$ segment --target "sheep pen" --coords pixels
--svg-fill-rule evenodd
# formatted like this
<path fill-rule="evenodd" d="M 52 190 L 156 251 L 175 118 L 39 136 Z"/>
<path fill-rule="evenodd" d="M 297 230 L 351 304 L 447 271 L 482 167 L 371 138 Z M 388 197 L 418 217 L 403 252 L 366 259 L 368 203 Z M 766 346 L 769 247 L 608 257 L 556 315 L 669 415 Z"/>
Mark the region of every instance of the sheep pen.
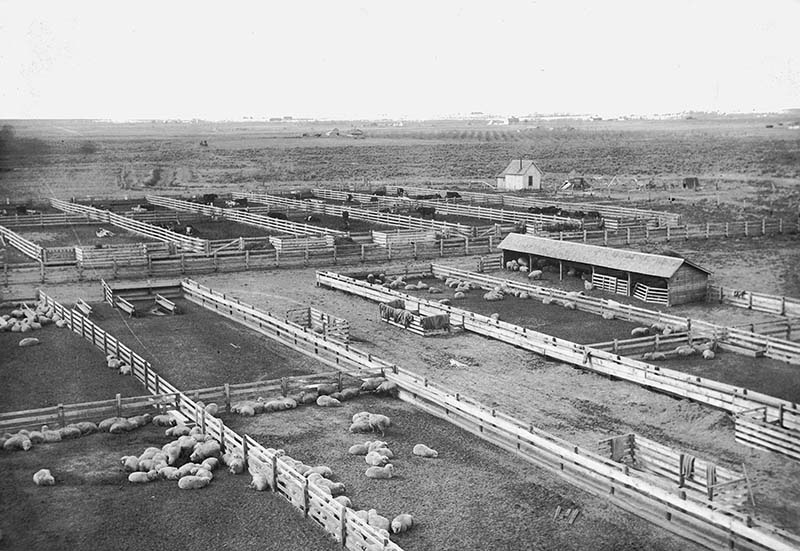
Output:
<path fill-rule="evenodd" d="M 615 508 L 608 508 L 603 502 L 528 464 L 476 437 L 399 400 L 363 394 L 335 409 L 308 405 L 289 411 L 246 417 L 223 415 L 223 420 L 237 432 L 249 434 L 265 446 L 285 449 L 288 455 L 309 465 L 325 465 L 333 470 L 332 480 L 343 483 L 355 510 L 375 509 L 387 519 L 406 512 L 414 517 L 414 526 L 407 532 L 392 537 L 404 550 L 501 548 L 511 550 L 525 550 L 534 547 L 553 549 L 695 549 L 693 545 L 654 528 L 646 522 Z M 375 480 L 364 476 L 368 466 L 363 456 L 348 454 L 349 446 L 375 440 L 386 441 L 393 453 L 394 476 L 390 479 Z M 391 418 L 391 427 L 384 433 L 352 433 L 348 430 L 354 414 L 361 411 L 380 413 Z M 411 451 L 418 442 L 439 450 L 438 459 L 416 457 Z M 581 510 L 581 518 L 571 525 L 565 516 L 557 516 L 556 511 Z"/>
<path fill-rule="evenodd" d="M 0 528 L 3 534 L 3 549 L 73 550 L 170 548 L 175 549 L 233 548 L 238 549 L 315 549 L 332 551 L 342 547 L 271 492 L 256 492 L 248 488 L 250 477 L 246 474 L 232 475 L 219 468 L 210 486 L 198 491 L 181 491 L 174 481 L 159 480 L 146 484 L 131 484 L 119 458 L 128 454 L 138 454 L 150 446 L 160 447 L 169 441 L 162 428 L 149 425 L 125 434 L 99 433 L 79 439 L 39 445 L 28 452 L 0 452 L 0 467 L 4 473 L 0 480 Z M 57 484 L 51 487 L 39 487 L 32 482 L 31 475 L 45 465 L 54 475 Z"/>

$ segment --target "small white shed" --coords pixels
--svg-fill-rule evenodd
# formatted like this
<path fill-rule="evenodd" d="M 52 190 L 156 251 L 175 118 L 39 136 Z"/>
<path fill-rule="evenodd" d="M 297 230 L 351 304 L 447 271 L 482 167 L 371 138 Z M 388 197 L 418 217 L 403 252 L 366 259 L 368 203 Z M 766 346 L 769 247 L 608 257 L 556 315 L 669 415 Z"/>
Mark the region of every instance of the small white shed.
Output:
<path fill-rule="evenodd" d="M 505 169 L 501 173 L 497 175 L 497 190 L 510 190 L 541 189 L 541 181 L 543 173 L 533 160 L 521 160 L 512 160 Z"/>

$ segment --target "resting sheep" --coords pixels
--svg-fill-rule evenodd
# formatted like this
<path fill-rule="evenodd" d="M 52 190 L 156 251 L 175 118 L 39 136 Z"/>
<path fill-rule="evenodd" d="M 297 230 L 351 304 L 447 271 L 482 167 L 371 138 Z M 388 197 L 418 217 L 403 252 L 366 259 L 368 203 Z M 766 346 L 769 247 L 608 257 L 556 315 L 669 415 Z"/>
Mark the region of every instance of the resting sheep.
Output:
<path fill-rule="evenodd" d="M 645 361 L 662 361 L 666 360 L 666 355 L 661 352 L 647 352 L 642 355 L 641 359 Z"/>
<path fill-rule="evenodd" d="M 368 512 L 368 524 L 374 528 L 387 531 L 391 528 L 391 523 L 388 518 L 379 515 L 375 509 L 370 509 Z"/>
<path fill-rule="evenodd" d="M 383 437 L 384 433 L 391 425 L 391 421 L 387 416 L 379 414 L 370 414 L 368 418 L 369 425 L 373 431 L 380 431 Z"/>
<path fill-rule="evenodd" d="M 193 451 L 190 456 L 190 461 L 195 462 L 201 462 L 208 458 L 218 457 L 221 451 L 220 443 L 214 440 L 209 440 L 195 445 Z"/>
<path fill-rule="evenodd" d="M 268 479 L 266 474 L 262 473 L 253 473 L 251 482 L 249 486 L 257 491 L 264 491 L 270 487 Z"/>
<path fill-rule="evenodd" d="M 393 519 L 391 523 L 391 532 L 396 534 L 408 531 L 412 527 L 414 523 L 413 517 L 409 514 L 400 514 Z"/>
<path fill-rule="evenodd" d="M 338 502 L 344 507 L 348 507 L 352 508 L 352 501 L 346 496 L 338 496 L 333 499 Z"/>
<path fill-rule="evenodd" d="M 165 414 L 163 415 L 157 415 L 153 417 L 152 422 L 153 425 L 161 427 L 171 427 L 176 425 L 177 423 L 176 419 L 169 415 Z"/>
<path fill-rule="evenodd" d="M 209 484 L 210 479 L 204 477 L 189 475 L 190 476 L 185 476 L 179 479 L 178 484 L 179 489 L 199 489 L 203 488 Z"/>
<path fill-rule="evenodd" d="M 707 349 L 702 351 L 702 355 L 703 359 L 710 360 L 715 358 L 715 354 L 713 350 L 709 349 Z"/>
<path fill-rule="evenodd" d="M 387 381 L 382 382 L 374 391 L 375 394 L 386 394 L 395 397 L 397 396 L 399 389 L 397 384 L 393 381 Z"/>
<path fill-rule="evenodd" d="M 348 449 L 348 454 L 355 455 L 365 455 L 369 452 L 368 447 L 369 442 L 364 444 L 356 444 L 352 446 Z"/>
<path fill-rule="evenodd" d="M 32 445 L 30 438 L 26 435 L 17 433 L 6 440 L 3 444 L 3 449 L 8 450 L 20 450 L 27 451 L 31 449 Z"/>
<path fill-rule="evenodd" d="M 158 473 L 152 469 L 151 471 L 145 472 L 139 471 L 130 473 L 128 476 L 128 481 L 132 483 L 145 483 L 150 482 L 158 478 Z"/>
<path fill-rule="evenodd" d="M 232 474 L 241 474 L 244 470 L 245 462 L 244 464 L 244 459 L 241 455 L 229 453 L 223 454 L 223 463 L 229 467 L 229 472 Z"/>
<path fill-rule="evenodd" d="M 541 279 L 543 275 L 543 271 L 541 270 L 534 270 L 530 272 L 529 272 L 527 277 L 533 280 L 537 280 Z"/>
<path fill-rule="evenodd" d="M 412 453 L 417 456 L 427 458 L 437 458 L 439 453 L 435 450 L 423 444 L 418 444 L 413 447 Z"/>
<path fill-rule="evenodd" d="M 389 479 L 393 477 L 394 473 L 394 466 L 390 463 L 382 467 L 380 466 L 372 466 L 368 468 L 365 472 L 365 476 L 372 479 Z"/>
<path fill-rule="evenodd" d="M 368 465 L 375 466 L 384 466 L 389 462 L 389 458 L 384 455 L 379 453 L 376 451 L 371 451 L 365 456 L 365 460 Z"/>
<path fill-rule="evenodd" d="M 341 407 L 342 405 L 340 401 L 330 397 L 326 395 L 321 395 L 316 399 L 316 404 L 321 407 Z"/>
<path fill-rule="evenodd" d="M 55 485 L 55 480 L 50 470 L 48 469 L 41 469 L 33 475 L 33 479 L 34 483 L 38 486 L 51 486 Z"/>
<path fill-rule="evenodd" d="M 692 355 L 696 352 L 693 347 L 689 345 L 682 345 L 675 348 L 675 352 L 680 356 L 685 357 Z"/>
<path fill-rule="evenodd" d="M 648 327 L 637 327 L 631 330 L 631 337 L 644 337 L 649 335 L 650 333 L 650 328 Z"/>

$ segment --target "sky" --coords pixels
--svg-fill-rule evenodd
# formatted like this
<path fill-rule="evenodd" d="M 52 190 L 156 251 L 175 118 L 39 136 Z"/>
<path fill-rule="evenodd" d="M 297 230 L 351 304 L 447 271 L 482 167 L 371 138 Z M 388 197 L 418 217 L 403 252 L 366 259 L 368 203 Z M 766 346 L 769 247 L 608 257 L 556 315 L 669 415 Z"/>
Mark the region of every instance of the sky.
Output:
<path fill-rule="evenodd" d="M 684 111 L 763 112 L 800 107 L 800 0 L 620 0 L 462 1 L 294 0 L 250 2 L 159 1 L 139 0 L 135 2 L 0 0 L 0 118 L 207 119 L 283 116 L 341 119 L 362 118 L 432 118 L 478 111 L 498 115 L 561 113 L 601 115 L 674 113 Z"/>

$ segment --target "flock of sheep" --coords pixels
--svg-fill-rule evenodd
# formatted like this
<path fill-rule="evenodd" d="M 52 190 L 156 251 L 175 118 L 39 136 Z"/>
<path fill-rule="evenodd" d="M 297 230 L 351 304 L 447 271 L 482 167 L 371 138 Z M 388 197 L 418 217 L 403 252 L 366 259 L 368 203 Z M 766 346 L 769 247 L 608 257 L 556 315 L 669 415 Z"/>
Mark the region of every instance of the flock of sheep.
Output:
<path fill-rule="evenodd" d="M 66 327 L 66 321 L 56 312 L 53 306 L 49 306 L 43 301 L 38 301 L 33 308 L 22 302 L 15 304 L 15 308 L 8 314 L 3 314 L 0 318 L 0 331 L 4 331 L 16 333 L 26 333 L 40 329 L 44 326 L 54 324 L 58 327 Z M 20 341 L 20 346 L 31 346 L 39 343 L 38 339 L 32 338 L 27 338 Z"/>
<path fill-rule="evenodd" d="M 270 400 L 259 397 L 254 400 L 245 400 L 231 404 L 231 411 L 242 416 L 251 417 L 258 414 L 282 411 L 296 408 L 300 405 L 308 405 L 315 404 L 321 407 L 341 407 L 343 402 L 357 397 L 363 392 L 370 392 L 377 395 L 396 396 L 398 391 L 396 383 L 389 381 L 382 377 L 367 378 L 359 388 L 351 387 L 340 389 L 335 384 L 320 384 L 313 390 L 303 390 L 298 393 L 288 396 Z"/>

